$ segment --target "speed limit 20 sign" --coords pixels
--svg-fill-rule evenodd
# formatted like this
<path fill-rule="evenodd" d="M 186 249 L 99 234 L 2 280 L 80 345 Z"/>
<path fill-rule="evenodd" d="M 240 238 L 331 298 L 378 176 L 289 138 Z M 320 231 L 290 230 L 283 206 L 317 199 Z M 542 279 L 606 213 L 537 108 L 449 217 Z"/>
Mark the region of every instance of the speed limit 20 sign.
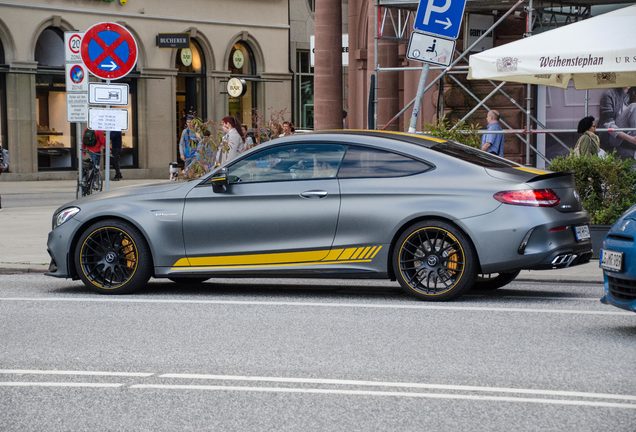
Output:
<path fill-rule="evenodd" d="M 81 43 L 84 33 L 74 32 L 65 32 L 64 36 L 65 40 L 65 63 L 82 63 L 81 52 Z"/>

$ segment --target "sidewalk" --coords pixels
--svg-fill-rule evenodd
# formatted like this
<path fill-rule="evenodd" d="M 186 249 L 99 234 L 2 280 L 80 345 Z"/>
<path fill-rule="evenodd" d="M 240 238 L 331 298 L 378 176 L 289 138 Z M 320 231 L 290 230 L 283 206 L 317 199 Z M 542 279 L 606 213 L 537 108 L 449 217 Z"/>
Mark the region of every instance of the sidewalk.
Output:
<path fill-rule="evenodd" d="M 75 196 L 75 182 L 70 180 L 59 181 L 32 181 L 12 182 L 0 181 L 0 198 L 2 206 L 0 210 L 0 273 L 43 272 L 48 269 L 49 258 L 46 248 L 47 237 L 51 227 L 52 216 L 55 209 L 66 202 L 73 200 Z M 522 271 L 517 280 L 522 281 L 545 281 L 554 283 L 567 282 L 602 283 L 602 272 L 598 265 L 598 260 L 592 260 L 590 263 L 570 268 L 539 271 Z M 111 190 L 129 186 L 167 181 L 164 179 L 146 179 L 144 180 L 124 180 L 110 183 Z"/>

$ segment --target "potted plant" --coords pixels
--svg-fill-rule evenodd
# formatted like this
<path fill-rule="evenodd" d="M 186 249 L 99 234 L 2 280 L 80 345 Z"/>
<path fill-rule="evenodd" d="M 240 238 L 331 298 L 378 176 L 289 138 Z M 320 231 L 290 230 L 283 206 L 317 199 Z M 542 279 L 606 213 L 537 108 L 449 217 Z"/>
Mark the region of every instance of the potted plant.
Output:
<path fill-rule="evenodd" d="M 591 223 L 591 231 L 594 254 L 597 258 L 603 240 L 609 228 L 627 208 L 636 203 L 636 161 L 632 159 L 622 159 L 613 152 L 604 157 L 592 156 L 578 156 L 571 154 L 553 159 L 548 169 L 554 171 L 564 171 L 571 172 L 574 176 L 577 191 L 584 207 L 590 215 Z"/>

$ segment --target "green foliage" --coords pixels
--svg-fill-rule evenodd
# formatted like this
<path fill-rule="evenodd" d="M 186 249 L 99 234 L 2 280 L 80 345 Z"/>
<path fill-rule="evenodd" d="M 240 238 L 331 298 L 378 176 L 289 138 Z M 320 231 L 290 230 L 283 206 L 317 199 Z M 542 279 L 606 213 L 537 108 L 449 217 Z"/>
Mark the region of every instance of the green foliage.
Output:
<path fill-rule="evenodd" d="M 581 198 L 583 206 L 590 214 L 592 223 L 609 225 L 614 223 L 624 211 L 636 202 L 636 164 L 635 160 L 622 159 L 614 153 L 610 153 L 606 157 L 590 156 L 577 156 L 573 154 L 558 157 L 552 160 L 549 169 L 553 171 L 566 171 L 574 174 L 576 189 Z"/>
<path fill-rule="evenodd" d="M 479 130 L 479 126 L 475 124 L 467 125 L 462 122 L 458 123 L 455 129 L 450 130 L 453 127 L 445 117 L 441 117 L 437 122 L 426 124 L 423 129 L 423 132 L 433 136 L 458 142 L 472 147 L 479 148 L 481 144 L 480 138 L 477 132 Z"/>

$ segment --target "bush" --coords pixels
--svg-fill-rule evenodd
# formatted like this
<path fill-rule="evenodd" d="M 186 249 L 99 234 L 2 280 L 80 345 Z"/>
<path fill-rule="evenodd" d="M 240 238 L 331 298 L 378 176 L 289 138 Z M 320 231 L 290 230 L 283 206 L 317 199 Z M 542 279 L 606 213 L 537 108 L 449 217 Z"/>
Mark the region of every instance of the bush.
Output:
<path fill-rule="evenodd" d="M 614 153 L 610 153 L 605 157 L 601 158 L 597 156 L 576 156 L 572 154 L 565 156 L 560 156 L 552 160 L 549 169 L 553 171 L 566 171 L 574 174 L 576 189 L 580 196 L 584 208 L 589 212 L 592 224 L 612 225 L 623 212 L 636 202 L 636 161 L 627 159 L 622 159 Z"/>
<path fill-rule="evenodd" d="M 479 126 L 475 124 L 467 125 L 463 123 L 458 123 L 456 128 L 451 130 L 452 125 L 450 125 L 448 121 L 444 116 L 434 123 L 426 124 L 423 129 L 423 132 L 435 137 L 451 140 L 476 148 L 480 148 L 481 142 L 479 134 L 476 132 L 479 130 Z"/>

